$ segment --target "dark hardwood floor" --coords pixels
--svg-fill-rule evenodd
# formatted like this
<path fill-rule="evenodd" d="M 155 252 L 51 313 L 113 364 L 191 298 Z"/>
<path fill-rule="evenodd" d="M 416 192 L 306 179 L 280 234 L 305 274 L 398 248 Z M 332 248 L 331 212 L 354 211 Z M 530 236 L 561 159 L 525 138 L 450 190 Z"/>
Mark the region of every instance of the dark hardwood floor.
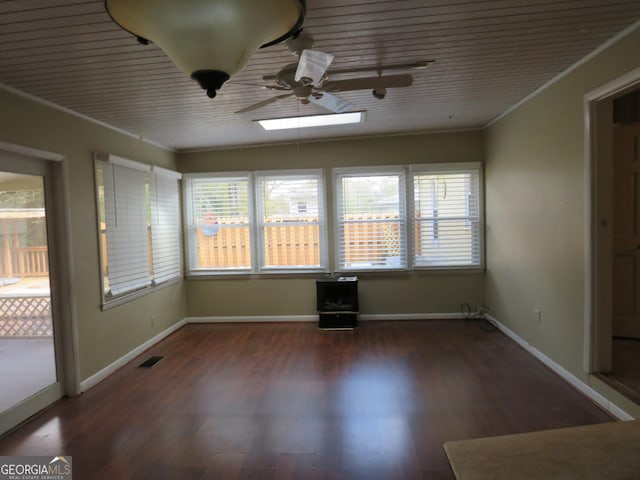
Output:
<path fill-rule="evenodd" d="M 0 440 L 0 455 L 73 455 L 74 480 L 207 479 L 454 479 L 442 447 L 445 441 L 607 422 L 614 420 L 501 333 L 486 333 L 476 322 L 448 321 L 421 321 L 365 322 L 355 331 L 322 331 L 310 323 L 187 325 L 78 398 L 64 399 L 13 433 Z M 136 367 L 151 354 L 165 357 L 150 370 Z"/>

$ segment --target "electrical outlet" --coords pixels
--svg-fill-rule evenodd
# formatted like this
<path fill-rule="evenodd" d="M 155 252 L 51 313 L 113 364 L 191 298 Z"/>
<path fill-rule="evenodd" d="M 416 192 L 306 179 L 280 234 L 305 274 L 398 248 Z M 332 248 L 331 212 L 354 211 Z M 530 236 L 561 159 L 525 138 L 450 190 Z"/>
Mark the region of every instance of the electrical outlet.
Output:
<path fill-rule="evenodd" d="M 155 327 L 156 319 L 157 318 L 153 315 L 150 316 L 150 321 L 151 327 Z"/>
<path fill-rule="evenodd" d="M 541 323 L 542 321 L 542 313 L 541 309 L 537 308 L 535 309 L 534 310 L 534 316 L 535 320 L 537 323 Z"/>

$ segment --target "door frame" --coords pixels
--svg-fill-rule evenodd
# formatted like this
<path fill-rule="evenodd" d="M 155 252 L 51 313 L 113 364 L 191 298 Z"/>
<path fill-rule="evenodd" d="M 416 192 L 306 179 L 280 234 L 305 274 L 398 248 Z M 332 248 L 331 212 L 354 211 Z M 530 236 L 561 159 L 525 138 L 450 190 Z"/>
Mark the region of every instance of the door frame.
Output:
<path fill-rule="evenodd" d="M 59 387 L 51 390 L 45 389 L 44 394 L 27 399 L 9 410 L 11 418 L 0 423 L 0 434 L 18 425 L 38 411 L 64 396 L 73 396 L 81 394 L 78 355 L 78 337 L 71 279 L 72 263 L 70 240 L 70 233 L 68 189 L 66 184 L 67 162 L 63 155 L 4 142 L 0 142 L 0 170 L 29 174 L 30 165 L 39 164 L 41 170 L 44 163 L 44 187 L 47 212 L 56 212 L 53 216 L 47 214 L 47 238 L 48 242 L 52 316 L 55 320 L 53 325 L 58 379 Z"/>
<path fill-rule="evenodd" d="M 612 132 L 613 98 L 640 86 L 640 68 L 636 68 L 624 75 L 586 94 L 584 100 L 585 133 L 584 137 L 585 163 L 585 276 L 584 341 L 583 370 L 588 373 L 607 372 L 611 370 L 612 354 L 612 257 L 612 194 L 613 178 L 612 159 L 613 137 Z"/>

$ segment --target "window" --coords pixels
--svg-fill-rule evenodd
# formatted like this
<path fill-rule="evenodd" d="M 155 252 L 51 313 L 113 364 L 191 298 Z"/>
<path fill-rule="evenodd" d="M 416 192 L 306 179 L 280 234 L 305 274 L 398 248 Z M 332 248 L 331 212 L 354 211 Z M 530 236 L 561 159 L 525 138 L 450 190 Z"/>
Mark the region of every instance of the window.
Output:
<path fill-rule="evenodd" d="M 179 173 L 110 155 L 105 159 L 101 156 L 96 156 L 96 172 L 103 294 L 103 306 L 116 299 L 180 277 L 182 273 L 182 263 L 180 234 Z"/>
<path fill-rule="evenodd" d="M 412 263 L 414 267 L 478 267 L 482 265 L 482 241 L 480 179 L 480 164 L 444 165 L 431 165 L 413 166 L 411 174 L 413 201 L 410 209 L 413 213 L 413 234 L 414 243 Z"/>
<path fill-rule="evenodd" d="M 479 268 L 483 266 L 483 233 L 481 202 L 481 165 L 466 164 L 427 164 L 405 167 L 348 168 L 335 170 L 336 212 L 336 269 L 342 271 L 443 268 Z"/>
<path fill-rule="evenodd" d="M 265 173 L 256 175 L 258 193 L 257 198 L 260 250 L 260 269 L 288 269 L 323 268 L 324 262 L 321 239 L 323 235 L 324 211 L 323 179 L 321 173 L 292 175 L 286 175 Z"/>
<path fill-rule="evenodd" d="M 250 223 L 250 211 L 249 178 L 246 174 L 233 176 L 196 178 L 185 176 L 187 203 L 186 215 L 189 223 L 187 227 L 189 246 L 190 270 L 207 270 L 250 271 L 252 263 L 252 231 Z"/>
<path fill-rule="evenodd" d="M 182 246 L 180 230 L 181 223 L 180 210 L 180 196 L 178 180 L 180 174 L 157 167 L 153 167 L 153 175 L 151 179 L 150 201 L 151 219 L 152 268 L 154 283 L 159 284 L 173 279 L 182 275 Z"/>
<path fill-rule="evenodd" d="M 335 260 L 330 269 L 341 272 L 477 268 L 483 268 L 483 228 L 481 163 L 465 163 L 333 169 L 333 186 Z M 185 229 L 188 242 L 189 274 L 217 274 L 299 272 L 324 272 L 330 270 L 327 254 L 327 222 L 324 174 L 322 170 L 276 171 L 185 175 Z"/>
<path fill-rule="evenodd" d="M 406 268 L 406 231 L 404 181 L 404 169 L 399 168 L 391 170 L 369 169 L 338 169 L 335 176 L 338 246 L 338 270 L 392 269 Z"/>
<path fill-rule="evenodd" d="M 300 271 L 323 271 L 327 270 L 326 251 L 325 187 L 323 173 L 319 170 L 284 172 L 260 172 L 229 174 L 193 174 L 185 176 L 186 226 L 189 249 L 189 269 L 191 273 L 252 273 Z"/>

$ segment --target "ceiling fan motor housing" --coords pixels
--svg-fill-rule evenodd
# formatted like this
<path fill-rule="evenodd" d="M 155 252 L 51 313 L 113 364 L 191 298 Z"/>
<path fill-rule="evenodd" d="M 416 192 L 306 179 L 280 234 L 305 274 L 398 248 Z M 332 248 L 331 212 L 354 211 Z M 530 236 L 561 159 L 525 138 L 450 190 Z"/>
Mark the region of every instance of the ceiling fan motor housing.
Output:
<path fill-rule="evenodd" d="M 383 87 L 383 88 L 372 89 L 372 95 L 377 99 L 381 100 L 385 98 L 387 91 L 387 89 Z"/>
<path fill-rule="evenodd" d="M 293 88 L 299 83 L 295 81 L 295 75 L 297 67 L 297 63 L 291 63 L 282 68 L 277 74 L 275 80 L 277 84 L 283 87 L 288 88 Z"/>
<path fill-rule="evenodd" d="M 312 92 L 312 86 L 310 85 L 298 85 L 300 86 L 296 86 L 293 90 L 296 97 L 297 98 L 301 100 L 306 100 Z"/>

